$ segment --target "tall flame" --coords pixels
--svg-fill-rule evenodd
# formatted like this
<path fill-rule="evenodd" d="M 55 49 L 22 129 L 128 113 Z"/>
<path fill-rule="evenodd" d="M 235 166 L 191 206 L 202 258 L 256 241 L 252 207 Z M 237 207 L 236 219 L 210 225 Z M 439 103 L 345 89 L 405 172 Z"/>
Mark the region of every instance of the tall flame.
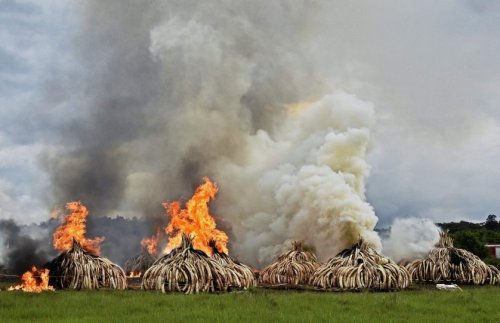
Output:
<path fill-rule="evenodd" d="M 66 203 L 66 209 L 70 212 L 64 216 L 63 223 L 57 228 L 53 236 L 53 245 L 56 250 L 63 251 L 70 250 L 73 246 L 73 242 L 76 241 L 87 251 L 96 255 L 100 255 L 100 244 L 104 239 L 104 237 L 97 237 L 93 239 L 88 239 L 85 237 L 86 231 L 86 219 L 88 215 L 88 210 L 82 203 L 78 201 Z"/>
<path fill-rule="evenodd" d="M 22 284 L 15 286 L 10 287 L 8 290 L 10 291 L 17 290 L 21 290 L 25 292 L 39 293 L 43 291 L 52 291 L 55 289 L 51 286 L 49 286 L 49 269 L 37 269 L 34 265 L 31 270 L 26 272 L 22 276 Z M 39 279 L 36 278 L 36 275 L 38 275 Z"/>
<path fill-rule="evenodd" d="M 212 240 L 219 252 L 228 254 L 227 242 L 228 244 L 228 237 L 226 233 L 220 230 L 216 229 L 216 224 L 212 215 L 210 215 L 208 203 L 215 198 L 218 188 L 216 184 L 210 181 L 209 177 L 204 177 L 205 182 L 198 187 L 190 200 L 185 205 L 185 209 L 181 208 L 181 203 L 177 201 L 163 204 L 170 218 L 170 222 L 165 231 L 170 237 L 165 251 L 170 251 L 181 244 L 182 233 L 189 235 L 194 237 L 193 244 L 194 248 L 203 251 L 208 255 L 212 255 L 213 251 L 209 244 Z"/>
<path fill-rule="evenodd" d="M 160 236 L 161 232 L 160 233 L 160 228 L 157 228 L 156 232 L 153 236 L 146 238 L 144 238 L 141 242 L 141 246 L 146 247 L 149 254 L 154 256 L 157 252 L 157 248 L 160 240 Z"/>

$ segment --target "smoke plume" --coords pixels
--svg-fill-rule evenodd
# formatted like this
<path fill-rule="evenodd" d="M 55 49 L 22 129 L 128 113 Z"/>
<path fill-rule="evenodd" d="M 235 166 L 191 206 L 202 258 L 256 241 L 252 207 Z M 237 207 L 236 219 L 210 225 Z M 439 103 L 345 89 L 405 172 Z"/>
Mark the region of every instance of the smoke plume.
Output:
<path fill-rule="evenodd" d="M 50 248 L 43 236 L 47 236 L 43 232 L 37 236 L 31 236 L 24 232 L 22 230 L 13 220 L 0 220 L 0 262 L 6 269 L 10 273 L 20 274 L 30 269 L 32 265 L 40 266 L 46 263 L 49 258 Z"/>
<path fill-rule="evenodd" d="M 57 251 L 53 248 L 53 233 L 60 224 L 58 220 L 52 219 L 39 224 L 23 225 L 17 225 L 13 220 L 0 220 L 0 265 L 4 266 L 10 274 L 20 274 L 30 269 L 32 265 L 41 266 L 57 255 Z M 101 255 L 121 265 L 122 265 L 132 256 L 141 252 L 140 240 L 144 237 L 151 234 L 151 224 L 143 220 L 137 219 L 125 219 L 121 217 L 114 218 L 102 217 L 89 217 L 87 224 L 87 237 L 104 236 L 105 240 L 101 243 Z"/>
<path fill-rule="evenodd" d="M 365 159 L 374 120 L 372 105 L 342 91 L 324 67 L 332 64 L 327 54 L 318 55 L 318 45 L 329 37 L 321 20 L 322 13 L 331 9 L 325 1 L 241 1 L 231 2 L 167 1 L 88 1 L 82 9 L 81 29 L 74 37 L 81 77 L 72 84 L 74 104 L 78 109 L 69 125 L 58 129 L 61 142 L 41 159 L 51 178 L 53 198 L 51 204 L 61 205 L 70 200 L 81 200 L 91 211 L 102 215 L 145 216 L 159 215 L 161 201 L 188 197 L 204 176 L 209 176 L 220 185 L 219 199 L 214 205 L 216 213 L 232 225 L 232 251 L 241 259 L 254 264 L 266 262 L 291 239 L 302 239 L 316 247 L 321 258 L 330 256 L 362 238 L 380 249 L 380 240 L 373 230 L 377 219 L 371 206 L 365 201 L 364 186 L 369 169 Z"/>
<path fill-rule="evenodd" d="M 304 110 L 286 119 L 274 141 L 264 130 L 248 139 L 251 155 L 244 165 L 225 164 L 217 176 L 220 180 L 233 188 L 225 194 L 223 202 L 224 210 L 233 226 L 238 243 L 235 248 L 247 261 L 260 263 L 268 261 L 279 251 L 286 247 L 289 240 L 300 239 L 316 247 L 319 257 L 324 259 L 355 243 L 361 238 L 376 248 L 380 249 L 380 241 L 374 230 L 377 219 L 372 208 L 364 199 L 364 180 L 370 170 L 364 158 L 369 144 L 370 127 L 374 121 L 374 113 L 372 105 L 338 90 L 314 103 L 302 104 Z M 243 216 L 240 210 L 247 210 Z"/>
<path fill-rule="evenodd" d="M 407 218 L 403 219 L 397 218 L 392 223 L 389 236 L 387 239 L 382 240 L 384 253 L 390 257 L 395 261 L 407 260 L 408 261 L 425 256 L 434 246 L 439 240 L 439 229 L 430 219 L 416 218 Z"/>

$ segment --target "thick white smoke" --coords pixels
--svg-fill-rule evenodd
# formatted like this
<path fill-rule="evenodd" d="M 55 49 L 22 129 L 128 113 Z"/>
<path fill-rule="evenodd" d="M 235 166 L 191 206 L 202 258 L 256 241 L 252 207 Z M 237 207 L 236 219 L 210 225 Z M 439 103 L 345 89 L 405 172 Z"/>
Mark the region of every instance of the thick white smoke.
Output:
<path fill-rule="evenodd" d="M 235 251 L 251 263 L 268 263 L 276 253 L 287 247 L 290 240 L 299 239 L 316 247 L 319 257 L 323 259 L 330 257 L 362 238 L 376 248 L 380 249 L 380 240 L 374 230 L 377 220 L 372 208 L 364 199 L 364 181 L 370 169 L 364 158 L 369 144 L 370 128 L 374 122 L 374 111 L 372 105 L 341 91 L 336 91 L 311 104 L 301 104 L 304 109 L 285 118 L 273 141 L 264 130 L 249 138 L 249 158 L 242 166 L 223 164 L 217 176 L 223 188 L 226 184 L 232 190 L 225 190 L 223 214 L 232 222 L 236 238 Z"/>
<path fill-rule="evenodd" d="M 425 256 L 434 246 L 439 241 L 439 228 L 429 219 L 411 217 L 403 219 L 398 218 L 393 221 L 390 231 L 390 236 L 386 239 L 382 240 L 384 253 L 395 261 L 410 260 Z"/>

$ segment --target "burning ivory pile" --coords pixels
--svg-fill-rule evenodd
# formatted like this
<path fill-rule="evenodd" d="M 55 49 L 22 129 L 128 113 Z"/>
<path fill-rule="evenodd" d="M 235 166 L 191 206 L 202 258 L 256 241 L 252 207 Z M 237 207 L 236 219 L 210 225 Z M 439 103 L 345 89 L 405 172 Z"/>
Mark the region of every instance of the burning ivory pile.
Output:
<path fill-rule="evenodd" d="M 99 244 L 104 240 L 104 236 L 92 239 L 86 238 L 86 220 L 89 213 L 87 208 L 79 201 L 66 203 L 66 208 L 69 212 L 63 217 L 63 223 L 55 230 L 53 244 L 55 249 L 63 252 L 44 267 L 50 270 L 50 283 L 57 288 L 86 289 L 108 288 L 117 289 L 125 289 L 127 285 L 125 274 L 121 268 L 107 259 L 99 257 L 100 248 Z"/>
<path fill-rule="evenodd" d="M 479 258 L 470 252 L 465 250 L 453 247 L 453 240 L 448 236 L 446 232 L 441 232 L 440 240 L 434 249 L 429 252 L 426 258 L 416 260 L 407 265 L 407 268 L 411 274 L 414 281 L 421 282 L 430 282 L 434 283 L 443 282 L 453 282 L 461 284 L 469 284 L 482 285 L 487 283 L 492 284 L 498 284 L 500 280 L 500 272 L 496 267 L 486 264 Z"/>
<path fill-rule="evenodd" d="M 301 285 L 305 285 L 308 283 L 311 276 L 320 265 L 316 257 L 313 253 L 302 249 L 302 243 L 298 241 L 294 241 L 292 244 L 292 249 L 284 254 L 280 255 L 276 261 L 265 268 L 260 274 L 259 279 L 259 283 L 265 285 L 277 286 L 280 285 L 291 287 Z"/>
<path fill-rule="evenodd" d="M 374 250 L 361 241 L 351 248 L 342 251 L 337 256 L 330 259 L 326 264 L 322 265 L 315 271 L 310 280 L 311 285 L 325 289 L 352 290 L 366 289 L 379 290 L 397 290 L 407 288 L 411 283 L 410 273 L 403 267 L 399 266 L 391 260 L 380 255 Z"/>
<path fill-rule="evenodd" d="M 143 248 L 141 252 L 136 256 L 129 259 L 125 264 L 125 272 L 131 277 L 135 277 L 139 276 L 152 266 L 151 265 L 155 262 L 155 258 L 148 252 L 147 248 Z"/>
<path fill-rule="evenodd" d="M 203 292 L 225 291 L 228 286 L 225 270 L 220 263 L 209 257 L 202 251 L 194 249 L 191 238 L 184 234 L 182 236 L 181 245 L 156 261 L 144 274 L 142 284 L 142 288 L 148 290 L 160 290 L 163 292 L 181 292 L 188 294 Z"/>
<path fill-rule="evenodd" d="M 210 214 L 208 204 L 210 200 L 214 199 L 219 188 L 205 176 L 204 183 L 199 186 L 191 198 L 187 201 L 183 208 L 180 200 L 163 204 L 170 219 L 169 225 L 165 228 L 165 232 L 169 234 L 169 241 L 166 249 L 174 248 L 172 251 L 159 259 L 147 270 L 143 277 L 142 288 L 161 290 L 165 292 L 183 292 L 187 294 L 202 292 L 208 292 L 225 291 L 231 289 L 244 289 L 255 285 L 255 279 L 250 268 L 233 260 L 228 255 L 227 243 L 229 238 L 226 233 L 216 228 L 215 218 Z"/>
<path fill-rule="evenodd" d="M 158 251 L 158 245 L 160 241 L 161 235 L 161 231 L 159 227 L 157 227 L 156 232 L 153 236 L 142 239 L 141 243 L 142 249 L 141 253 L 129 259 L 125 264 L 125 270 L 129 278 L 137 278 L 141 277 L 144 272 L 154 263 L 156 259 L 156 255 Z"/>
<path fill-rule="evenodd" d="M 65 251 L 45 266 L 50 272 L 50 284 L 58 288 L 86 289 L 110 288 L 115 289 L 125 289 L 127 285 L 126 277 L 124 271 L 117 265 L 106 258 L 102 258 L 85 251 L 77 241 L 74 241 L 73 246 L 70 250 Z"/>

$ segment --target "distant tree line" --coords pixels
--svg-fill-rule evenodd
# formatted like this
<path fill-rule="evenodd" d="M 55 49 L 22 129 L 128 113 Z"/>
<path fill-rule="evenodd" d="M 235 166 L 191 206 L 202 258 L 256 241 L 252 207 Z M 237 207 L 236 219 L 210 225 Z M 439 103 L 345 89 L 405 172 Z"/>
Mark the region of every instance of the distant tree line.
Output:
<path fill-rule="evenodd" d="M 496 215 L 490 213 L 484 222 L 478 223 L 473 223 L 465 221 L 444 223 L 436 223 L 444 230 L 448 230 L 451 236 L 454 240 L 454 245 L 459 248 L 465 249 L 472 252 L 482 259 L 487 263 L 500 267 L 500 260 L 490 255 L 488 249 L 484 246 L 487 244 L 500 244 L 500 223 L 497 219 Z"/>

